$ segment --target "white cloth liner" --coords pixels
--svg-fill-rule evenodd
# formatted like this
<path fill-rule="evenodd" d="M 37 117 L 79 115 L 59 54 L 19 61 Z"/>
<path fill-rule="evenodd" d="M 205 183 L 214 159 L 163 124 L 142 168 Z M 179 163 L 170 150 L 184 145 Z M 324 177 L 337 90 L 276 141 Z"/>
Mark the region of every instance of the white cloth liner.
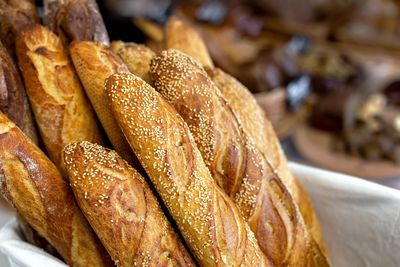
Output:
<path fill-rule="evenodd" d="M 295 175 L 301 182 L 310 196 L 321 222 L 323 234 L 326 241 L 332 262 L 333 267 L 394 267 L 400 265 L 400 191 L 381 186 L 361 179 L 318 169 L 294 163 L 289 164 Z M 15 218 L 11 217 L 9 221 L 0 231 L 0 267 L 61 267 L 66 265 L 42 250 L 24 242 L 20 237 Z M 4 216 L 10 216 L 3 212 L 0 205 L 0 217 L 4 220 Z"/>

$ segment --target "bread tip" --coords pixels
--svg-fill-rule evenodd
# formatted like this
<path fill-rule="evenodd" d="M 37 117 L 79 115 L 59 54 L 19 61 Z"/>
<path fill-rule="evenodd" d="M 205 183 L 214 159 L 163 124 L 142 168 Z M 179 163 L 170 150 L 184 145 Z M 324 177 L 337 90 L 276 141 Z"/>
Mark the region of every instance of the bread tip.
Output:
<path fill-rule="evenodd" d="M 122 48 L 124 46 L 124 42 L 120 40 L 116 40 L 111 42 L 111 46 L 112 50 L 118 50 Z"/>
<path fill-rule="evenodd" d="M 184 26 L 187 27 L 186 23 L 180 18 L 178 16 L 174 15 L 173 15 L 169 17 L 167 21 L 166 26 L 165 28 L 171 30 L 171 29 L 176 30 L 180 27 Z"/>

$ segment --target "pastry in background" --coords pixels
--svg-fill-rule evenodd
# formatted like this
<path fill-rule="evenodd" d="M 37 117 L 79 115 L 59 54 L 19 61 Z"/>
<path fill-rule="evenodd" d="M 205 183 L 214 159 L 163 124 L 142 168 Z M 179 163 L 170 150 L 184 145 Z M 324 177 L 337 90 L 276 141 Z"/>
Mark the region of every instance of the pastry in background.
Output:
<path fill-rule="evenodd" d="M 399 35 L 400 33 L 400 3 L 396 0 L 362 0 L 357 2 L 351 15 L 334 29 L 334 35 L 339 41 L 355 44 L 360 44 L 364 46 L 378 48 L 383 48 L 400 51 Z"/>
<path fill-rule="evenodd" d="M 399 159 L 400 132 L 398 128 L 398 122 L 400 118 L 399 94 L 400 66 L 400 57 L 395 53 L 388 53 L 384 50 L 364 50 L 357 47 L 347 45 L 337 47 L 333 50 L 324 48 L 314 55 L 310 55 L 305 62 L 305 67 L 318 66 L 321 59 L 325 61 L 324 67 L 314 67 L 309 70 L 318 69 L 314 76 L 315 105 L 314 103 L 308 123 L 295 132 L 294 138 L 296 146 L 307 159 L 323 167 L 367 178 L 381 178 L 394 177 L 400 174 Z"/>

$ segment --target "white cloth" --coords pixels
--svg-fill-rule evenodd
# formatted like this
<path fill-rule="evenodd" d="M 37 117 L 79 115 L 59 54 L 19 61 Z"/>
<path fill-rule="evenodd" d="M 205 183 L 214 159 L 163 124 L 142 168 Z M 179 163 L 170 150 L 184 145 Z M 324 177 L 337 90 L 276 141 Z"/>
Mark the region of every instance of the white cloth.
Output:
<path fill-rule="evenodd" d="M 327 244 L 333 267 L 400 267 L 400 191 L 346 175 L 331 172 L 292 163 L 291 168 L 304 186 L 312 200 L 320 221 L 324 238 Z"/>
<path fill-rule="evenodd" d="M 50 255 L 43 250 L 21 240 L 20 233 L 18 229 L 18 225 L 15 218 L 12 218 L 0 231 L 0 266 L 8 267 L 41 267 L 45 266 L 52 267 L 66 267 L 67 265 L 56 258 Z"/>
<path fill-rule="evenodd" d="M 292 163 L 290 165 L 296 177 L 301 181 L 312 200 L 321 223 L 324 237 L 328 247 L 333 267 L 396 267 L 400 265 L 400 191 L 392 189 L 349 176 Z M 43 251 L 22 241 L 15 220 L 11 217 L 9 223 L 4 226 L 0 232 L 0 267 L 65 267 L 66 265 Z M 0 205 L 0 217 L 4 217 Z"/>

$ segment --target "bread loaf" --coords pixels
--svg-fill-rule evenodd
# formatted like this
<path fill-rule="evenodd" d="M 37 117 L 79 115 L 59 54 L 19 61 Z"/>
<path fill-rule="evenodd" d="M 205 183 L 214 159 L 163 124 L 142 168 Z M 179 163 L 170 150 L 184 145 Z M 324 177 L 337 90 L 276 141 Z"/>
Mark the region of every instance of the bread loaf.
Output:
<path fill-rule="evenodd" d="M 257 237 L 260 247 L 276 266 L 327 266 L 326 259 L 312 243 L 312 239 L 309 235 L 298 207 L 278 176 L 255 145 L 251 137 L 243 131 L 243 127 L 218 89 L 201 66 L 190 57 L 176 50 L 167 50 L 162 52 L 152 60 L 151 69 L 152 77 L 157 90 L 172 104 L 188 125 L 199 149 L 213 177 L 235 202 L 244 217 Z"/>
<path fill-rule="evenodd" d="M 166 49 L 175 49 L 181 51 L 186 54 L 190 55 L 196 60 L 203 66 L 208 67 L 213 67 L 213 63 L 208 52 L 204 42 L 198 33 L 179 19 L 173 16 L 169 18 L 169 19 L 165 27 L 165 34 L 164 39 Z"/>
<path fill-rule="evenodd" d="M 270 163 L 274 170 L 276 170 L 288 190 L 299 206 L 307 227 L 310 233 L 320 246 L 320 247 L 326 254 L 326 249 L 322 237 L 318 220 L 311 203 L 305 191 L 293 176 L 289 169 L 286 158 L 271 123 L 266 117 L 263 110 L 258 105 L 255 99 L 248 89 L 233 77 L 219 69 L 208 69 L 208 74 L 224 96 L 235 115 L 238 119 L 244 130 L 253 140 L 255 145 L 263 154 Z"/>
<path fill-rule="evenodd" d="M 125 43 L 121 41 L 113 41 L 111 47 L 114 52 L 122 59 L 127 66 L 130 72 L 141 78 L 150 84 L 152 83 L 151 78 L 149 73 L 150 67 L 150 63 L 151 59 L 156 55 L 151 49 L 144 45 L 132 43 Z"/>
<path fill-rule="evenodd" d="M 0 43 L 0 110 L 11 120 L 30 138 L 32 142 L 38 145 L 38 138 L 24 86 L 19 73 L 13 59 L 4 46 Z M 26 240 L 32 244 L 44 249 L 50 253 L 51 253 L 55 250 L 45 240 L 39 236 L 35 230 L 31 228 L 27 222 L 17 213 L 17 222 Z M 14 52 L 14 46 L 10 51 Z M 2 21 L 4 24 L 4 19 Z"/>
<path fill-rule="evenodd" d="M 0 113 L 0 189 L 3 196 L 9 200 L 24 219 L 43 237 L 55 248 L 70 266 L 111 266 L 109 256 L 98 241 L 75 203 L 72 192 L 55 166 L 16 126 L 4 114 Z"/>
<path fill-rule="evenodd" d="M 93 111 L 88 100 L 85 95 L 70 61 L 65 51 L 59 38 L 49 30 L 42 26 L 38 25 L 34 25 L 28 27 L 18 35 L 16 44 L 19 63 L 25 82 L 28 95 L 41 135 L 50 158 L 58 167 L 62 167 L 61 157 L 61 153 L 64 146 L 70 142 L 87 140 L 93 142 L 102 143 L 102 139 L 100 133 Z"/>
<path fill-rule="evenodd" d="M 4 47 L 0 44 L 0 110 L 10 118 L 35 144 L 38 144 L 38 139 L 26 93 L 22 80 L 13 60 Z"/>
<path fill-rule="evenodd" d="M 68 44 L 72 41 L 84 41 L 84 40 L 102 43 L 108 45 L 110 44 L 109 37 L 97 4 L 95 0 L 44 0 L 44 21 L 46 26 L 48 27 L 60 37 L 64 44 Z"/>
<path fill-rule="evenodd" d="M 113 53 L 108 46 L 97 43 L 86 41 L 79 41 L 71 43 L 70 51 L 72 59 L 81 81 L 88 96 L 106 132 L 109 139 L 117 152 L 126 160 L 132 164 L 134 155 L 119 126 L 113 115 L 105 89 L 105 81 L 112 74 L 120 72 L 129 72 L 127 67 L 118 56 Z"/>
<path fill-rule="evenodd" d="M 203 42 L 200 37 L 191 39 L 191 35 L 195 32 L 189 25 L 185 25 L 184 22 L 174 18 L 175 24 L 182 25 L 186 34 L 181 35 L 178 27 L 166 26 L 166 32 L 173 36 L 177 35 L 182 38 L 176 48 L 194 58 L 206 68 L 210 76 L 228 102 L 231 108 L 247 135 L 252 139 L 254 144 L 270 163 L 274 171 L 278 172 L 280 177 L 291 194 L 299 206 L 307 227 L 314 238 L 326 255 L 326 249 L 321 235 L 319 223 L 310 200 L 301 185 L 297 182 L 289 170 L 286 159 L 272 125 L 247 88 L 245 87 L 234 78 L 217 68 L 213 68 L 202 59 L 209 58 L 208 52 L 205 45 L 199 45 Z M 199 54 L 204 56 L 199 57 Z"/>
<path fill-rule="evenodd" d="M 259 248 L 253 234 L 232 201 L 215 183 L 206 167 L 186 124 L 171 106 L 146 82 L 131 74 L 115 74 L 107 80 L 107 88 L 114 114 L 130 144 L 135 152 L 177 224 L 181 232 L 200 265 L 205 266 L 271 266 Z"/>
<path fill-rule="evenodd" d="M 194 266 L 192 260 L 170 225 L 160 208 L 156 199 L 141 175 L 132 168 L 115 152 L 89 142 L 82 142 L 69 144 L 64 151 L 64 156 L 69 179 L 77 201 L 81 209 L 116 264 L 121 267 L 142 266 Z"/>
<path fill-rule="evenodd" d="M 40 19 L 37 12 L 34 0 L 0 0 L 0 39 L 14 60 L 15 56 L 15 40 L 17 33 L 21 31 L 23 27 L 30 24 L 39 23 Z"/>

